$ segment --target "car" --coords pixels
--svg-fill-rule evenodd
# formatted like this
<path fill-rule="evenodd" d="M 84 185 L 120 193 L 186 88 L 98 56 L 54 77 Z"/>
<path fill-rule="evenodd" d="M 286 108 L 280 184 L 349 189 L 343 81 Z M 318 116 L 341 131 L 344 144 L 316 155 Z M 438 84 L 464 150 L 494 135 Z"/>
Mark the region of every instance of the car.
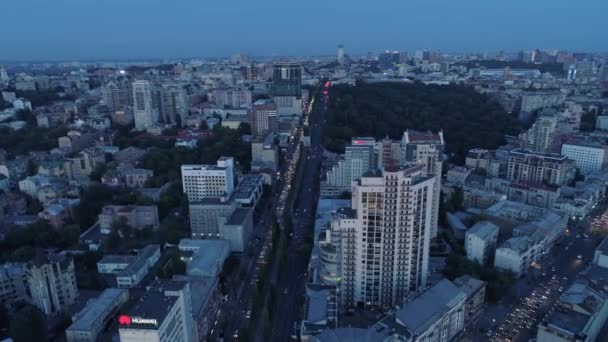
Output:
<path fill-rule="evenodd" d="M 580 254 L 578 254 L 577 257 L 579 259 L 583 259 L 583 256 Z"/>
<path fill-rule="evenodd" d="M 285 288 L 283 293 L 285 294 L 283 295 L 287 295 L 288 291 L 288 290 L 289 289 Z"/>
<path fill-rule="evenodd" d="M 246 319 L 250 319 L 251 317 L 251 310 L 247 310 L 246 314 L 245 318 L 246 316 Z"/>
<path fill-rule="evenodd" d="M 239 331 L 237 330 L 236 329 L 233 335 L 234 338 L 239 338 Z"/>

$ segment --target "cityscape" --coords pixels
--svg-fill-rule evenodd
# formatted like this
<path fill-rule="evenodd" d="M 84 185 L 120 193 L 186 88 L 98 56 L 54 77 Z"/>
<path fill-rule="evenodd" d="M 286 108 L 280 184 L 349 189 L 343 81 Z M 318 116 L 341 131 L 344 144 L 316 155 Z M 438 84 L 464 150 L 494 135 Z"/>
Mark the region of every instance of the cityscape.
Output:
<path fill-rule="evenodd" d="M 527 39 L 521 48 L 470 50 L 411 47 L 412 41 L 363 52 L 359 42 L 349 47 L 350 38 L 328 44 L 319 37 L 319 53 L 293 54 L 286 44 L 284 53 L 254 53 L 227 38 L 222 44 L 233 52 L 224 57 L 222 49 L 198 56 L 110 58 L 105 52 L 97 58 L 58 58 L 52 53 L 22 58 L 13 50 L 0 52 L 0 342 L 201 342 L 205 341 L 272 342 L 448 342 L 567 342 L 608 341 L 608 52 L 572 47 L 530 47 Z M 54 43 L 41 38 L 41 46 Z"/>

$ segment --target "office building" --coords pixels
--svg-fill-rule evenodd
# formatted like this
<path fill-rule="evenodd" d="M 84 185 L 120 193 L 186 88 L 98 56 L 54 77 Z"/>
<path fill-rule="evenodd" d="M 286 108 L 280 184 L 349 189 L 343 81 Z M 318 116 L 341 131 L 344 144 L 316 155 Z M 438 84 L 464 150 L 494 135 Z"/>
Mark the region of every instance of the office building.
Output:
<path fill-rule="evenodd" d="M 410 295 L 426 287 L 428 271 L 430 237 L 433 213 L 432 196 L 436 178 L 424 176 L 425 166 L 421 164 L 409 164 L 402 167 L 369 172 L 362 176 L 357 182 L 353 182 L 352 209 L 343 210 L 332 218 L 331 227 L 339 252 L 340 268 L 340 307 L 354 307 L 358 306 L 388 308 L 402 302 Z"/>
<path fill-rule="evenodd" d="M 10 80 L 10 78 L 8 74 L 4 65 L 0 65 L 0 84 L 7 84 Z"/>
<path fill-rule="evenodd" d="M 486 289 L 487 283 L 478 279 L 474 278 L 467 274 L 453 280 L 453 284 L 460 288 L 466 295 L 465 308 L 465 325 L 470 324 L 478 317 L 484 307 L 486 294 Z"/>
<path fill-rule="evenodd" d="M 139 302 L 126 314 L 120 315 L 118 319 L 119 325 L 119 334 L 120 342 L 138 342 L 147 341 L 170 342 L 190 342 L 195 340 L 193 334 L 195 330 L 192 314 L 192 304 L 190 283 L 186 281 L 167 280 L 165 281 L 156 281 L 146 292 Z"/>
<path fill-rule="evenodd" d="M 521 103 L 519 119 L 522 120 L 528 120 L 533 112 L 539 109 L 553 107 L 561 105 L 564 101 L 566 96 L 558 91 L 536 91 L 532 92 L 526 92 L 521 95 Z"/>
<path fill-rule="evenodd" d="M 283 63 L 277 63 L 273 65 L 271 93 L 273 97 L 280 97 L 284 96 L 288 97 L 292 96 L 297 97 L 301 97 L 302 91 L 301 92 L 302 76 L 302 68 L 299 63 L 289 62 L 285 62 Z"/>
<path fill-rule="evenodd" d="M 575 162 L 560 154 L 546 153 L 540 153 L 519 149 L 515 149 L 509 152 L 507 168 L 507 180 L 519 182 L 525 182 L 540 183 L 559 186 L 567 184 L 575 177 L 576 171 L 576 167 Z"/>
<path fill-rule="evenodd" d="M 160 90 L 160 110 L 161 115 L 160 120 L 165 123 L 178 123 L 183 127 L 186 123 L 189 111 L 188 97 L 184 88 L 178 84 L 163 84 Z"/>
<path fill-rule="evenodd" d="M 220 238 L 229 242 L 230 243 L 231 251 L 240 253 L 245 252 L 251 236 L 253 232 L 253 209 L 249 208 L 236 208 L 231 215 L 226 218 L 221 220 L 219 228 Z"/>
<path fill-rule="evenodd" d="M 608 161 L 608 146 L 600 139 L 593 139 L 590 137 L 579 137 L 577 138 L 573 138 L 562 144 L 561 150 L 561 154 L 574 161 L 576 166 L 582 175 L 587 175 L 605 168 Z"/>
<path fill-rule="evenodd" d="M 178 281 L 184 281 L 188 282 L 190 286 L 191 314 L 193 321 L 193 341 L 202 342 L 209 341 L 209 335 L 213 333 L 213 329 L 216 325 L 222 304 L 221 286 L 218 277 L 212 277 L 175 275 L 171 280 Z"/>
<path fill-rule="evenodd" d="M 210 198 L 212 197 L 190 202 L 189 207 L 189 214 L 191 230 L 191 234 L 193 238 L 215 238 L 219 237 L 220 218 L 226 218 L 233 213 L 237 206 L 236 202 L 231 199 L 227 200 L 223 200 L 222 198 Z"/>
<path fill-rule="evenodd" d="M 251 119 L 251 124 L 252 132 L 254 136 L 264 136 L 270 133 L 275 133 L 277 130 L 277 107 L 274 101 L 266 99 L 258 100 L 253 104 L 252 116 Z"/>
<path fill-rule="evenodd" d="M 67 342 L 94 342 L 98 341 L 98 335 L 117 315 L 122 305 L 128 301 L 129 297 L 129 293 L 127 289 L 107 288 L 96 298 L 88 302 L 83 309 L 72 317 L 72 323 L 65 331 Z"/>
<path fill-rule="evenodd" d="M 400 53 L 397 51 L 388 51 L 388 50 L 379 54 L 378 59 L 378 66 L 379 66 L 381 70 L 391 69 L 394 65 L 399 63 L 400 61 Z"/>
<path fill-rule="evenodd" d="M 32 304 L 39 308 L 45 315 L 54 315 L 62 312 L 68 309 L 75 303 L 78 296 L 73 259 L 67 255 L 52 254 L 44 255 L 39 253 L 26 265 L 26 276 Z"/>
<path fill-rule="evenodd" d="M 141 131 L 153 126 L 159 122 L 159 111 L 158 104 L 154 102 L 153 94 L 154 90 L 152 84 L 148 81 L 142 80 L 138 80 L 132 83 L 133 93 L 133 113 L 135 125 L 135 129 Z"/>
<path fill-rule="evenodd" d="M 435 177 L 435 184 L 432 195 L 431 226 L 431 237 L 436 237 L 437 233 L 438 216 L 440 200 L 441 186 L 441 177 L 443 158 L 443 153 L 445 146 L 442 130 L 436 134 L 429 132 L 421 132 L 410 130 L 406 130 L 403 135 L 401 142 L 402 156 L 401 163 L 421 163 L 424 165 L 423 174 L 426 177 Z"/>
<path fill-rule="evenodd" d="M 205 198 L 212 197 L 218 198 L 222 197 L 227 198 L 231 195 L 234 189 L 234 159 L 231 157 L 221 157 L 215 165 L 182 165 L 181 169 L 183 190 L 190 202 L 200 201 Z"/>
<path fill-rule="evenodd" d="M 238 204 L 243 207 L 248 207 L 252 208 L 256 206 L 258 201 L 262 195 L 264 184 L 264 177 L 260 174 L 244 174 L 239 177 L 239 182 L 235 189 L 232 197 L 234 201 Z"/>
<path fill-rule="evenodd" d="M 477 223 L 466 232 L 465 237 L 465 247 L 468 259 L 484 266 L 489 261 L 494 252 L 498 238 L 499 227 L 492 223 L 486 221 L 482 221 Z"/>
<path fill-rule="evenodd" d="M 354 137 L 351 141 L 350 145 L 346 146 L 343 158 L 339 160 L 337 164 L 327 171 L 326 178 L 321 185 L 321 191 L 323 195 L 330 196 L 338 196 L 345 192 L 351 191 L 351 183 L 359 179 L 366 172 L 376 169 L 376 157 L 374 149 L 375 139 L 367 137 Z"/>

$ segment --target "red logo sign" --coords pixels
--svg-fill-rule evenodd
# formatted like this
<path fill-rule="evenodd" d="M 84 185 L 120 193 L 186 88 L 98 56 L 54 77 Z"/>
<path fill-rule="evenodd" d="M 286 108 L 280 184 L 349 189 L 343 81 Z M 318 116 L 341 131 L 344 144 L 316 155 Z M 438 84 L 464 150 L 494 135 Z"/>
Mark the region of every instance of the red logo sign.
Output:
<path fill-rule="evenodd" d="M 130 325 L 131 323 L 131 318 L 129 316 L 125 315 L 120 315 L 118 319 L 119 324 L 122 325 Z"/>

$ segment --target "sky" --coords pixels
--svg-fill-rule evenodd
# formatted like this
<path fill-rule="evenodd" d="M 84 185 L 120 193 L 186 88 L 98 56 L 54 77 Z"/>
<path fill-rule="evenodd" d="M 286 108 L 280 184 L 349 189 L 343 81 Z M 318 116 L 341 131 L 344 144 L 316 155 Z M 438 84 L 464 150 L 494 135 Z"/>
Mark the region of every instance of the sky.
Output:
<path fill-rule="evenodd" d="M 538 48 L 608 52 L 608 26 L 605 19 L 608 12 L 608 0 L 307 0 L 4 0 L 0 9 L 0 60 L 67 60 L 218 57 L 242 53 L 255 56 L 322 55 L 334 54 L 338 43 L 344 44 L 347 53 L 355 55 L 386 50 L 413 51 L 417 49 L 431 49 L 449 52 L 468 52 L 513 51 Z"/>

